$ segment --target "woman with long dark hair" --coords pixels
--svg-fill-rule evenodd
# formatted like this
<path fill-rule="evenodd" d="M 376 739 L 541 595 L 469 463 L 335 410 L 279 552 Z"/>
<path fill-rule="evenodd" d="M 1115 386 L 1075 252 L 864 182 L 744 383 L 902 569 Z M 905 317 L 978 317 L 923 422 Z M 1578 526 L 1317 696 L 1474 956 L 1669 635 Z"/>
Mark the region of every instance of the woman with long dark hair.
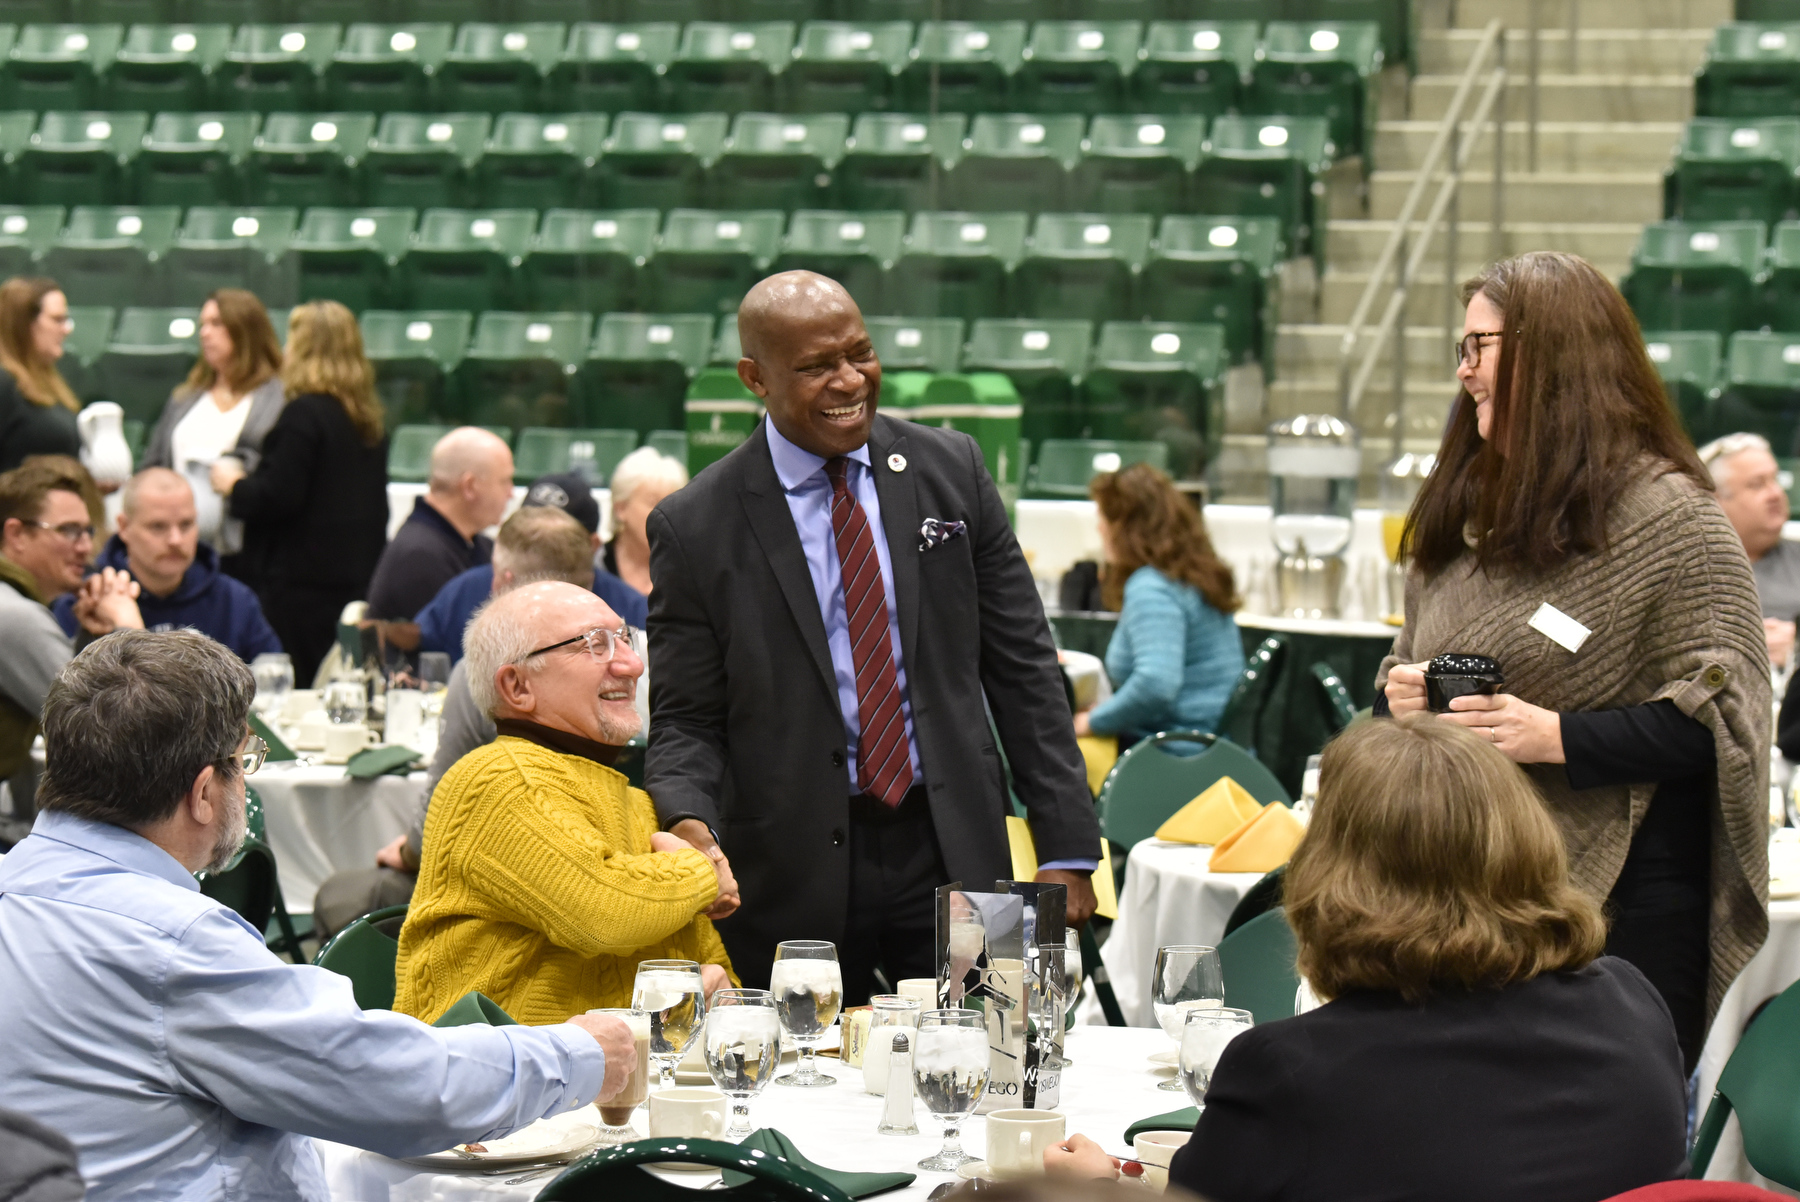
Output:
<path fill-rule="evenodd" d="M 81 405 L 55 365 L 63 353 L 63 344 L 72 327 L 66 297 L 56 282 L 47 278 L 12 278 L 0 285 L 0 473 L 20 466 L 27 457 L 44 454 L 77 457 L 82 449 L 75 416 Z"/>

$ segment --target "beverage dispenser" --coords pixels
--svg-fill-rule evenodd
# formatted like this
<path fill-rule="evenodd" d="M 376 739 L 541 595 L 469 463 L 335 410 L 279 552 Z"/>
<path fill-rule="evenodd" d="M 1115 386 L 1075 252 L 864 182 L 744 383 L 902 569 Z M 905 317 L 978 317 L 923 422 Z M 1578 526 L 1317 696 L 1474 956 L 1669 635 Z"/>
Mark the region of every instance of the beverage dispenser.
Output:
<path fill-rule="evenodd" d="M 1268 465 L 1272 513 L 1272 536 L 1277 552 L 1277 611 L 1281 616 L 1304 618 L 1337 618 L 1345 568 L 1344 554 L 1351 541 L 1361 461 L 1360 440 L 1355 427 L 1332 415 L 1300 415 L 1271 424 L 1268 433 Z"/>

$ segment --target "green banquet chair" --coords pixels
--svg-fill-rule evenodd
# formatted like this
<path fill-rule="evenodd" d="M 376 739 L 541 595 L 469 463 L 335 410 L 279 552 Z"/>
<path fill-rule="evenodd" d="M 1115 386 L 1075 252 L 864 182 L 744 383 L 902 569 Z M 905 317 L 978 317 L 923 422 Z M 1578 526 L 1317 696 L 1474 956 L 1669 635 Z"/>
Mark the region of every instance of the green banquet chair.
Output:
<path fill-rule="evenodd" d="M 356 920 L 321 947 L 313 964 L 350 978 L 356 1003 L 364 1010 L 392 1009 L 396 991 L 395 972 L 398 950 L 398 935 L 407 911 L 407 906 L 399 905 L 375 911 Z"/>
<path fill-rule="evenodd" d="M 303 962 L 298 934 L 284 903 L 279 884 L 275 856 L 267 841 L 264 815 L 260 797 L 253 788 L 246 790 L 246 837 L 238 852 L 225 867 L 215 872 L 198 874 L 201 893 L 235 911 L 260 932 L 266 932 L 272 921 L 279 933 L 267 941 L 270 949 L 286 955 L 295 963 Z"/>
<path fill-rule="evenodd" d="M 1737 1112 L 1745 1157 L 1758 1174 L 1789 1188 L 1800 1188 L 1800 985 L 1793 985 L 1772 1000 L 1750 1024 L 1725 1065 L 1696 1134 L 1689 1159 L 1691 1177 L 1703 1178 L 1731 1112 Z"/>
<path fill-rule="evenodd" d="M 1118 847 L 1114 854 L 1115 864 L 1123 864 L 1131 847 L 1154 834 L 1157 828 L 1180 808 L 1222 777 L 1229 776 L 1261 803 L 1290 800 L 1278 779 L 1246 750 L 1222 736 L 1194 731 L 1175 730 L 1158 733 L 1133 745 L 1117 761 L 1103 782 L 1098 803 L 1103 835 Z M 1166 744 L 1201 744 L 1203 749 L 1197 754 L 1182 754 Z"/>
<path fill-rule="evenodd" d="M 1293 1017 L 1299 978 L 1295 967 L 1296 939 L 1282 908 L 1271 909 L 1244 924 L 1219 942 L 1218 951 L 1225 982 L 1225 1006 L 1251 1011 L 1257 1024 Z"/>

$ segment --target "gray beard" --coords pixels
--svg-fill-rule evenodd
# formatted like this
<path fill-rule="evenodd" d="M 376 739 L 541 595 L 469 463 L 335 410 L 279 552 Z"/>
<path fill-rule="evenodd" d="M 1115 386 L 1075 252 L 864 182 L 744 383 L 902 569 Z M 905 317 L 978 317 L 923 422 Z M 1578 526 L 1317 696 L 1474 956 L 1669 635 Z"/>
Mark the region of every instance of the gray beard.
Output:
<path fill-rule="evenodd" d="M 203 871 L 213 874 L 222 871 L 236 855 L 242 846 L 248 834 L 247 813 L 247 801 L 240 800 L 230 817 L 222 827 L 214 847 L 213 857 Z"/>

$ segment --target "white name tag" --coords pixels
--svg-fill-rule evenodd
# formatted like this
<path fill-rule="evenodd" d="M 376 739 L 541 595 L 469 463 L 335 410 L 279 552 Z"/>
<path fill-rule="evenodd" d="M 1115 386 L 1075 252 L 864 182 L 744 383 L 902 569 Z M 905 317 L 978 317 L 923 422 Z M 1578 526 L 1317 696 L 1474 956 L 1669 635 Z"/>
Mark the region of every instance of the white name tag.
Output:
<path fill-rule="evenodd" d="M 1588 628 L 1546 602 L 1542 604 L 1528 623 L 1529 627 L 1545 635 L 1571 653 L 1577 652 L 1591 632 Z"/>

